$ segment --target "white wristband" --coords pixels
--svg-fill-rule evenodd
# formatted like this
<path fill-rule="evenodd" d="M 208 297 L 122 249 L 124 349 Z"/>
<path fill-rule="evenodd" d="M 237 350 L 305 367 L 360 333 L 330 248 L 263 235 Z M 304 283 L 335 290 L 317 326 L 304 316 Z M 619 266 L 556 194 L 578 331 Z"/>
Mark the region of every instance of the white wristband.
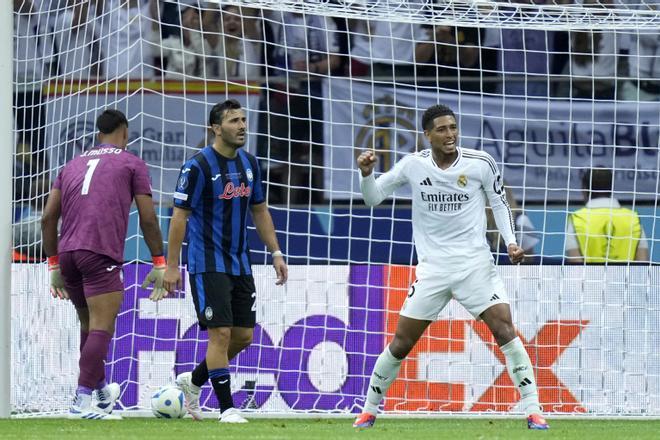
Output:
<path fill-rule="evenodd" d="M 272 257 L 283 257 L 284 255 L 280 250 L 276 250 L 271 253 Z"/>

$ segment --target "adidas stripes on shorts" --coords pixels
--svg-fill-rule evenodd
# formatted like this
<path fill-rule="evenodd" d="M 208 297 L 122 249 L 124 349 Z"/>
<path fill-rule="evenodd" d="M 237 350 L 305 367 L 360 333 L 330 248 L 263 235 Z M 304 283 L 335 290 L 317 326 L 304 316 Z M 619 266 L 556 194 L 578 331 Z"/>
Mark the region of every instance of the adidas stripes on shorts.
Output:
<path fill-rule="evenodd" d="M 471 314 L 477 319 L 487 309 L 493 305 L 503 303 L 508 304 L 509 300 L 503 283 L 492 261 L 477 266 L 451 272 L 437 272 L 431 267 L 421 264 L 417 268 L 417 279 L 410 287 L 407 297 L 400 311 L 400 315 L 419 320 L 437 320 L 440 313 L 453 297 Z"/>

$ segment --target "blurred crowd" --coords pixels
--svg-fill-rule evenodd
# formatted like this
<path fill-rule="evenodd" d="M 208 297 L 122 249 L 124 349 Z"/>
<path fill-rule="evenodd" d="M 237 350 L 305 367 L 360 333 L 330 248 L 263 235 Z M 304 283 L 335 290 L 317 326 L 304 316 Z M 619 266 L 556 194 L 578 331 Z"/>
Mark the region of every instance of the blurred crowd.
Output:
<path fill-rule="evenodd" d="M 16 200 L 22 200 L 26 188 L 43 188 L 45 118 L 41 93 L 44 82 L 54 79 L 71 82 L 122 79 L 148 80 L 157 79 L 196 81 L 257 81 L 268 86 L 263 88 L 258 156 L 267 158 L 272 203 L 322 203 L 323 132 L 320 78 L 342 75 L 380 84 L 407 84 L 468 93 L 492 93 L 510 96 L 550 96 L 571 98 L 646 101 L 660 101 L 660 33 L 634 30 L 556 31 L 514 28 L 473 28 L 332 17 L 218 5 L 198 0 L 14 0 L 14 99 L 17 157 L 14 176 L 30 179 L 15 186 Z M 616 2 L 625 4 L 628 0 L 519 0 L 514 3 L 557 4 L 606 9 Z M 660 9 L 660 0 L 632 1 L 629 8 Z M 429 2 L 428 13 L 445 6 L 445 2 Z M 500 14 L 519 14 L 517 7 L 502 8 Z"/>
<path fill-rule="evenodd" d="M 303 75 L 307 78 L 332 75 L 368 76 L 383 81 L 436 82 L 440 88 L 534 96 L 566 96 L 602 99 L 658 100 L 660 93 L 659 33 L 633 30 L 577 31 L 553 31 L 513 28 L 468 28 L 317 16 L 219 5 L 198 0 L 181 0 L 177 3 L 163 0 L 12 0 L 14 4 L 17 85 L 28 88 L 46 78 L 59 77 L 80 79 L 151 78 L 214 80 L 235 79 L 252 80 L 289 75 Z M 579 5 L 583 7 L 602 8 L 628 0 L 520 0 L 515 3 Z M 632 1 L 630 8 L 659 9 L 660 0 Z M 507 8 L 500 8 L 499 15 L 507 15 Z M 512 6 L 510 14 L 520 13 Z M 435 13 L 431 2 L 429 14 Z"/>

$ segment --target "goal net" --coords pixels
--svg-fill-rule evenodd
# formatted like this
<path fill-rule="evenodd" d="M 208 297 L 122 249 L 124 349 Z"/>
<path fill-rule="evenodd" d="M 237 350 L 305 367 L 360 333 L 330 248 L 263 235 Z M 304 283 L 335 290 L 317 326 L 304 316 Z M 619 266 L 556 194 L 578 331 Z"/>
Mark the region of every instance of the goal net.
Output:
<path fill-rule="evenodd" d="M 565 414 L 660 416 L 660 281 L 658 233 L 660 106 L 660 6 L 656 0 L 551 2 L 331 0 L 307 1 L 14 0 L 14 207 L 12 285 L 12 409 L 16 415 L 64 414 L 78 383 L 79 332 L 73 305 L 50 298 L 39 223 L 48 190 L 64 163 L 95 144 L 95 117 L 106 108 L 120 109 L 129 117 L 129 150 L 147 161 L 164 238 L 167 234 L 178 170 L 199 148 L 212 142 L 206 122 L 211 105 L 234 97 L 247 113 L 250 137 L 244 149 L 257 156 L 279 240 L 290 267 L 290 280 L 277 288 L 269 254 L 250 227 L 250 246 L 257 290 L 257 324 L 252 345 L 230 363 L 234 402 L 248 412 L 344 414 L 360 412 L 375 359 L 393 336 L 400 308 L 415 277 L 409 187 L 374 208 L 364 207 L 354 160 L 361 150 L 373 149 L 378 156 L 377 175 L 390 169 L 402 156 L 430 146 L 420 127 L 421 113 L 432 104 L 448 104 L 457 115 L 461 146 L 489 152 L 500 169 L 517 222 L 517 238 L 528 254 L 527 265 L 510 266 L 494 225 L 488 235 L 497 267 L 509 294 L 514 322 L 534 364 L 543 411 Z M 453 301 L 430 327 L 405 362 L 382 407 L 387 414 L 518 413 L 518 392 L 507 375 L 502 354 L 485 326 Z M 152 393 L 204 359 L 207 334 L 199 331 L 187 281 L 182 291 L 154 304 L 139 286 L 150 268 L 150 257 L 133 210 L 125 250 L 125 296 L 106 364 L 107 380 L 121 384 L 118 408 L 132 414 L 148 409 Z M 585 204 L 584 173 L 595 168 L 611 171 L 608 197 L 635 212 L 640 226 L 621 240 L 635 249 L 623 263 L 604 257 L 595 265 L 564 258 L 581 249 L 579 232 L 569 219 Z M 204 411 L 219 407 L 209 385 L 201 394 Z"/>

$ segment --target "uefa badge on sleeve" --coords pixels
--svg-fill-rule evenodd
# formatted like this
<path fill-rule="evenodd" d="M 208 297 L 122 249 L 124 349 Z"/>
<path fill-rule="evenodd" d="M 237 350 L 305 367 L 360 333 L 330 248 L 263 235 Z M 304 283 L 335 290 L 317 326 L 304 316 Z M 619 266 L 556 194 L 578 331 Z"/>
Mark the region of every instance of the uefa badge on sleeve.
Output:
<path fill-rule="evenodd" d="M 187 188 L 188 184 L 188 178 L 185 176 L 181 176 L 178 181 L 177 188 L 180 190 L 184 190 Z"/>
<path fill-rule="evenodd" d="M 207 320 L 211 320 L 213 317 L 213 311 L 211 307 L 209 306 L 208 305 L 205 309 L 204 313 L 205 317 Z"/>

